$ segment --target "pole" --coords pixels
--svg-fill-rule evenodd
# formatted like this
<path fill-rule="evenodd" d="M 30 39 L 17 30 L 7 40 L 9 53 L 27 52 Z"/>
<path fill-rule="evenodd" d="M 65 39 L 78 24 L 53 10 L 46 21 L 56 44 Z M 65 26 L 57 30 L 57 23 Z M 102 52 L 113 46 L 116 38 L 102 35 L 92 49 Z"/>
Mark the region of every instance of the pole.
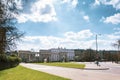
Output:
<path fill-rule="evenodd" d="M 96 36 L 96 53 L 97 55 L 98 47 L 97 38 L 97 34 Z"/>
<path fill-rule="evenodd" d="M 99 59 L 98 48 L 98 40 L 97 42 L 98 38 L 98 35 L 102 35 L 100 34 L 97 35 L 96 33 L 96 59 L 98 60 Z"/>
<path fill-rule="evenodd" d="M 97 37 L 97 33 L 96 36 L 96 59 L 98 59 L 98 53 L 97 50 L 98 52 L 98 48 Z"/>

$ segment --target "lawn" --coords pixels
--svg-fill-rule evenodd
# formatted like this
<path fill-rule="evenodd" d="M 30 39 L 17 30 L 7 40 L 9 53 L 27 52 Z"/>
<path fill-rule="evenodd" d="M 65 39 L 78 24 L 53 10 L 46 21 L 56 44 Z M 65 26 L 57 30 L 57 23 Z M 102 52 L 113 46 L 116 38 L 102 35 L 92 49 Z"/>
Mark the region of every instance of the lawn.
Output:
<path fill-rule="evenodd" d="M 70 80 L 68 79 L 56 76 L 49 74 L 34 70 L 30 69 L 20 66 L 17 67 L 5 70 L 0 71 L 0 80 Z"/>
<path fill-rule="evenodd" d="M 86 64 L 79 64 L 66 62 L 55 62 L 51 63 L 39 63 L 39 64 L 51 66 L 57 66 L 61 67 L 74 68 L 84 69 L 85 65 Z"/>

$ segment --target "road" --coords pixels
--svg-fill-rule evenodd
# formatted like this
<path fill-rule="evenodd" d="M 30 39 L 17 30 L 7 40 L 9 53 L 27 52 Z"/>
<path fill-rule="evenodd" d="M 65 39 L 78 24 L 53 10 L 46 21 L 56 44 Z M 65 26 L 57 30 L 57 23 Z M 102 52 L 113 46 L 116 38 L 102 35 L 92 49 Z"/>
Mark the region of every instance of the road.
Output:
<path fill-rule="evenodd" d="M 110 64 L 106 63 L 108 64 L 103 63 L 100 65 L 103 65 L 111 68 L 108 70 L 84 70 L 80 69 L 68 68 L 59 67 L 49 66 L 40 65 L 27 63 L 28 64 L 22 63 L 21 64 L 22 66 L 36 70 L 48 73 L 59 76 L 71 79 L 72 80 L 120 80 L 120 75 L 119 73 L 120 69 L 119 65 L 114 64 Z M 93 65 L 95 64 L 90 64 Z"/>

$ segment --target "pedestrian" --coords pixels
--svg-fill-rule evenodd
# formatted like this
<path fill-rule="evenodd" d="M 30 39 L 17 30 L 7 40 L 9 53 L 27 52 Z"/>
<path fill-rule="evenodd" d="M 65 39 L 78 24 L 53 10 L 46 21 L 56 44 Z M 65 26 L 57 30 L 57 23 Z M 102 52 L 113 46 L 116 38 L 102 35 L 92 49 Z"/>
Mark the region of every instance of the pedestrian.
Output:
<path fill-rule="evenodd" d="M 100 66 L 99 61 L 96 61 L 97 66 Z"/>

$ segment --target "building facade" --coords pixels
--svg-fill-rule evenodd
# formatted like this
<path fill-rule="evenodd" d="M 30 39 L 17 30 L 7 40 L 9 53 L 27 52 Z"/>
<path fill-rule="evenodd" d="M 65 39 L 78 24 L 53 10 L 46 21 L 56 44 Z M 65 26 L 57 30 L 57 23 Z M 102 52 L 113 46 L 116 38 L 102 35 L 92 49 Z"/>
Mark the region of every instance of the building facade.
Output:
<path fill-rule="evenodd" d="M 74 59 L 75 53 L 74 55 L 74 50 L 72 49 L 58 48 L 52 48 L 54 49 L 50 49 L 52 54 L 51 56 L 51 60 L 56 61 L 73 61 Z"/>
<path fill-rule="evenodd" d="M 73 49 L 69 49 L 57 48 L 52 48 L 54 49 L 45 50 L 41 50 L 38 52 L 24 51 L 18 51 L 18 55 L 22 60 L 24 62 L 45 62 L 43 61 L 52 62 L 56 62 L 69 61 L 73 61 L 74 59 L 75 53 L 74 55 L 74 50 Z"/>
<path fill-rule="evenodd" d="M 39 61 L 39 59 L 37 55 L 40 53 L 38 52 L 34 52 L 21 50 L 19 52 L 18 50 L 18 55 L 22 60 L 22 62 L 34 62 Z"/>
<path fill-rule="evenodd" d="M 76 50 L 72 49 L 58 48 L 54 48 L 46 50 L 41 50 L 38 52 L 26 51 L 20 50 L 22 51 L 18 51 L 18 55 L 22 60 L 24 62 L 60 62 L 75 61 L 95 61 L 96 59 L 96 55 L 95 50 L 87 49 L 88 50 L 80 49 L 74 49 Z M 101 61 L 103 60 L 104 61 L 119 61 L 120 59 L 120 52 L 119 55 L 117 51 L 109 51 L 101 50 L 103 51 L 98 51 L 99 56 Z"/>

